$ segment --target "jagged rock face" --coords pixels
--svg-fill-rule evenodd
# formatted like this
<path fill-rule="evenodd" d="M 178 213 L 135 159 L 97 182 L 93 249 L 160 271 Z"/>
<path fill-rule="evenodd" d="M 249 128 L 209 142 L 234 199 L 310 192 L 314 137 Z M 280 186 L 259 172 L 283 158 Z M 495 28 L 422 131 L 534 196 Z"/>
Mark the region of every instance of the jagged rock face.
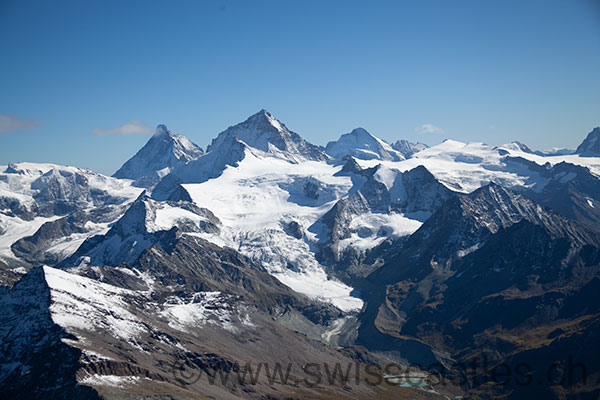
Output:
<path fill-rule="evenodd" d="M 34 219 L 37 211 L 37 207 L 33 204 L 28 204 L 21 201 L 17 198 L 13 197 L 8 197 L 0 196 L 0 206 L 9 217 L 18 217 L 26 221 L 30 221 Z M 5 233 L 5 229 L 2 228 L 3 232 L 1 233 Z"/>
<path fill-rule="evenodd" d="M 4 196 L 0 197 L 0 204 L 11 211 L 10 216 L 16 216 L 26 220 L 30 220 L 37 216 L 47 217 L 55 215 L 66 215 L 77 210 L 111 204 L 120 204 L 128 200 L 135 191 L 128 189 L 126 184 L 88 170 L 71 167 L 65 167 L 48 164 L 31 164 L 24 163 L 10 165 L 0 176 L 0 181 L 7 192 L 12 193 L 12 197 Z"/>
<path fill-rule="evenodd" d="M 122 262 L 133 263 L 143 251 L 158 242 L 162 242 L 182 233 L 218 233 L 220 222 L 209 210 L 200 208 L 192 203 L 183 201 L 175 202 L 169 201 L 157 202 L 142 194 L 116 223 L 110 229 L 106 234 L 93 237 L 85 241 L 75 253 L 59 265 L 66 267 L 72 267 L 82 263 L 100 266 L 105 265 L 111 265 L 116 266 Z"/>
<path fill-rule="evenodd" d="M 336 159 L 341 159 L 346 156 L 351 156 L 359 159 L 370 160 L 372 159 L 398 161 L 403 160 L 405 157 L 397 151 L 388 143 L 372 135 L 363 128 L 356 128 L 351 132 L 343 135 L 336 141 L 332 141 L 327 144 L 325 151 L 331 156 Z"/>
<path fill-rule="evenodd" d="M 184 136 L 180 135 L 176 135 L 169 131 L 165 125 L 159 125 L 154 134 L 144 146 L 116 172 L 113 176 L 121 179 L 130 179 L 135 180 L 135 185 L 141 187 L 150 187 L 154 185 L 164 176 L 174 169 L 198 157 L 203 154 L 203 150 Z"/>
<path fill-rule="evenodd" d="M 542 225 L 550 234 L 566 235 L 576 243 L 593 243 L 596 237 L 573 222 L 552 213 L 527 197 L 510 191 L 493 183 L 468 195 L 456 195 L 443 204 L 408 240 L 405 247 L 411 248 L 423 263 L 442 266 L 475 250 L 486 242 L 495 233 L 523 220 L 527 220 L 535 225 Z"/>
<path fill-rule="evenodd" d="M 596 155 L 600 154 L 600 127 L 596 127 L 591 131 L 580 145 L 576 149 L 575 153 L 579 154 L 588 155 Z"/>
<path fill-rule="evenodd" d="M 436 180 L 426 168 L 420 166 L 411 170 L 402 173 L 391 171 L 381 166 L 365 170 L 357 170 L 354 160 L 349 159 L 341 172 L 359 175 L 362 180 L 356 179 L 358 187 L 350 197 L 339 200 L 321 219 L 318 223 L 324 225 L 328 234 L 327 239 L 322 242 L 322 246 L 318 255 L 323 262 L 347 264 L 357 262 L 344 257 L 345 249 L 341 246 L 343 241 L 357 235 L 363 238 L 371 236 L 382 238 L 390 236 L 402 236 L 385 229 L 379 228 L 377 232 L 367 230 L 364 224 L 358 224 L 352 223 L 367 215 L 380 215 L 384 216 L 397 215 L 410 215 L 414 219 L 406 219 L 407 229 L 403 236 L 408 236 L 414 230 L 445 201 L 454 193 Z M 350 257 L 356 259 L 357 253 L 350 248 Z"/>
<path fill-rule="evenodd" d="M 12 244 L 11 249 L 15 256 L 33 265 L 43 264 L 48 265 L 54 265 L 73 253 L 86 238 L 105 231 L 110 223 L 118 219 L 127 209 L 127 205 L 110 205 L 88 210 L 82 210 L 74 212 L 64 217 L 44 223 L 33 235 L 22 238 Z"/>
<path fill-rule="evenodd" d="M 404 189 L 405 197 L 399 199 L 399 203 L 398 207 L 405 213 L 413 213 L 424 212 L 430 214 L 441 206 L 454 192 L 442 185 L 424 166 L 419 166 L 411 170 L 404 172 L 401 176 L 402 184 Z"/>
<path fill-rule="evenodd" d="M 335 242 L 341 239 L 348 237 L 350 233 L 349 226 L 351 219 L 359 215 L 372 211 L 387 213 L 391 211 L 389 208 L 391 204 L 389 191 L 386 189 L 385 185 L 373 179 L 369 179 L 361 188 L 361 189 L 347 199 L 343 199 L 337 202 L 335 206 L 327 213 L 322 217 L 321 222 L 325 224 L 330 230 L 330 241 Z"/>
<path fill-rule="evenodd" d="M 340 170 L 341 173 L 350 174 L 360 174 L 363 169 L 362 168 L 353 157 L 349 156 L 345 156 L 342 160 L 344 161 L 344 165 L 341 171 Z"/>
<path fill-rule="evenodd" d="M 426 149 L 430 147 L 425 144 L 420 142 L 414 143 L 410 142 L 406 140 L 398 140 L 392 144 L 392 148 L 402 154 L 405 158 L 409 158 L 413 156 L 413 154 Z"/>
<path fill-rule="evenodd" d="M 276 315 L 290 307 L 304 314 L 305 317 L 317 324 L 326 324 L 341 314 L 332 306 L 315 302 L 293 291 L 273 277 L 263 268 L 231 249 L 221 248 L 197 237 L 185 235 L 175 241 L 160 243 L 143 252 L 137 261 L 132 264 L 133 268 L 146 273 L 165 287 L 176 281 L 178 289 L 193 292 L 204 292 L 221 291 L 238 297 L 266 312 Z"/>
<path fill-rule="evenodd" d="M 79 244 L 88 237 L 105 232 L 109 223 L 118 219 L 127 208 L 127 204 L 138 196 L 141 190 L 133 187 L 127 182 L 101 175 L 85 169 L 47 164 L 20 163 L 10 165 L 0 173 L 0 250 L 0 258 L 7 267 L 25 269 L 42 262 L 53 265 L 73 253 Z M 0 283 L 9 282 L 2 279 Z"/>
<path fill-rule="evenodd" d="M 592 228 L 599 226 L 600 220 L 600 180 L 591 173 L 589 169 L 584 167 L 562 162 L 551 167 L 543 167 L 521 158 L 509 158 L 508 161 L 524 165 L 531 170 L 536 172 L 543 177 L 543 181 L 529 188 L 514 188 L 533 199 L 537 202 L 552 209 L 565 217 L 576 220 Z"/>
<path fill-rule="evenodd" d="M 595 286 L 600 268 L 600 233 L 553 213 L 525 197 L 492 184 L 469 195 L 457 195 L 449 200 L 407 240 L 386 253 L 383 265 L 369 276 L 361 289 L 367 296 L 367 307 L 360 319 L 359 342 L 373 349 L 385 350 L 399 346 L 410 347 L 413 339 L 420 342 L 413 350 L 425 343 L 437 354 L 445 354 L 463 363 L 475 354 L 488 356 L 491 363 L 502 361 L 509 356 L 514 359 L 524 359 L 519 354 L 531 353 L 530 366 L 539 367 L 536 360 L 561 341 L 571 341 L 587 332 L 587 320 L 597 318 L 598 306 L 588 304 L 586 298 L 590 285 Z M 581 352 L 582 360 L 597 369 L 597 361 Z M 545 385 L 537 388 L 550 397 L 550 388 Z M 523 398 L 525 392 L 518 390 L 510 398 Z M 568 332 L 556 331 L 562 326 L 571 326 Z M 551 360 L 557 361 L 566 353 L 562 353 Z"/>
<path fill-rule="evenodd" d="M 289 234 L 298 239 L 302 239 L 304 236 L 304 231 L 302 226 L 296 221 L 292 221 L 288 223 L 286 227 Z"/>

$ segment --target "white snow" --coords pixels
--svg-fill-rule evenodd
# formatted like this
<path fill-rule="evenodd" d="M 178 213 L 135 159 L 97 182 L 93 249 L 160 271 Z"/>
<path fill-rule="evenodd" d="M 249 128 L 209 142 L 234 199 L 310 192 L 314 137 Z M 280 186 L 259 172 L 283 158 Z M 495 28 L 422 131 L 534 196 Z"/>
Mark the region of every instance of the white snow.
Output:
<path fill-rule="evenodd" d="M 108 357 L 97 352 L 93 351 L 89 349 L 82 349 L 83 354 L 93 361 L 113 360 L 111 359 L 113 358 Z"/>
<path fill-rule="evenodd" d="M 84 385 L 95 386 L 106 386 L 116 388 L 123 388 L 135 384 L 139 382 L 141 378 L 138 376 L 127 376 L 105 375 L 94 374 L 85 377 L 80 380 L 79 383 Z"/>
<path fill-rule="evenodd" d="M 394 184 L 398 171 L 384 166 L 380 166 L 377 170 L 374 176 L 376 180 L 384 184 L 389 191 Z"/>
<path fill-rule="evenodd" d="M 226 137 L 239 133 L 251 148 L 240 142 L 239 150 L 243 156 L 236 167 L 227 166 L 220 176 L 201 183 L 183 185 L 197 205 L 211 210 L 223 224 L 220 234 L 195 232 L 186 234 L 201 237 L 220 246 L 229 246 L 259 262 L 281 281 L 295 290 L 311 297 L 332 303 L 344 310 L 361 309 L 362 301 L 354 295 L 352 287 L 328 278 L 324 268 L 314 257 L 320 232 L 308 231 L 337 201 L 350 195 L 352 180 L 347 176 L 335 176 L 343 166 L 320 161 L 306 161 L 309 156 L 299 150 L 300 142 L 277 120 L 265 112 L 257 116 L 251 123 L 230 128 L 213 143 L 216 149 L 227 154 Z M 600 176 L 600 157 L 582 157 L 576 154 L 542 156 L 526 152 L 515 143 L 494 147 L 481 143 L 466 143 L 450 140 L 418 152 L 411 158 L 385 156 L 394 152 L 391 146 L 364 131 L 357 131 L 334 143 L 338 151 L 345 152 L 352 148 L 357 152 L 358 162 L 364 169 L 380 165 L 373 177 L 387 187 L 394 200 L 404 198 L 403 186 L 398 174 L 421 165 L 427 168 L 435 177 L 452 190 L 468 193 L 490 182 L 495 182 L 507 187 L 529 187 L 540 192 L 549 181 L 522 163 L 507 160 L 506 156 L 521 157 L 541 165 L 554 165 L 564 161 L 589 168 L 593 174 Z M 111 326 L 130 338 L 136 335 L 139 324 L 124 306 L 123 296 L 140 295 L 95 285 L 51 270 L 46 270 L 57 289 L 53 291 L 56 318 L 69 327 L 80 329 L 96 324 L 105 328 Z M 80 173 L 87 179 L 89 187 L 132 201 L 142 190 L 131 186 L 131 181 L 114 179 L 83 169 L 46 164 L 20 163 L 12 166 L 18 173 L 7 173 L 8 166 L 0 167 L 0 196 L 16 199 L 24 207 L 32 207 L 37 190 L 32 189 L 32 183 L 45 174 L 57 179 L 58 184 L 68 189 L 69 177 Z M 352 248 L 362 251 L 372 248 L 387 238 L 409 235 L 419 228 L 428 215 L 405 215 L 398 213 L 369 213 L 354 217 L 348 228 L 354 233 L 339 242 L 340 249 Z M 0 210 L 0 257 L 15 257 L 9 247 L 17 240 L 32 234 L 44 223 L 59 217 L 42 218 L 26 221 L 10 215 L 10 209 Z M 167 230 L 184 221 L 199 224 L 204 218 L 192 212 L 157 201 L 154 213 L 146 222 L 148 232 Z M 194 301 L 170 304 L 165 312 L 174 318 L 173 323 L 180 327 L 203 323 L 212 298 L 199 295 Z M 89 235 L 106 232 L 108 224 L 99 224 L 88 234 L 76 234 L 54 244 L 48 251 L 63 255 L 71 254 Z M 78 312 L 71 312 L 82 300 L 103 310 L 114 307 L 117 314 L 103 315 L 91 314 L 91 322 Z M 149 245 L 143 235 L 133 235 L 127 243 L 139 249 Z M 286 230 L 292 220 L 302 227 L 303 238 L 297 239 Z M 277 149 L 271 142 L 274 137 L 285 139 L 288 150 Z M 564 183 L 576 177 L 575 173 L 566 173 L 553 177 Z M 120 245 L 119 238 L 114 238 L 115 243 L 107 241 L 105 249 L 108 253 Z M 183 150 L 192 150 L 192 144 L 181 140 Z M 165 176 L 171 168 L 158 169 L 158 176 Z M 467 255 L 473 248 L 461 249 L 459 256 Z M 263 130 L 264 117 L 271 128 Z M 214 315 L 207 320 L 224 322 Z M 588 205 L 594 208 L 594 202 L 588 198 Z M 149 293 L 154 283 L 149 281 Z M 84 209 L 94 205 L 85 203 Z M 210 158 L 208 154 L 199 159 Z"/>
<path fill-rule="evenodd" d="M 340 159 L 347 155 L 366 160 L 374 159 L 381 160 L 393 160 L 398 161 L 404 159 L 404 156 L 399 152 L 393 149 L 391 145 L 371 134 L 363 128 L 356 128 L 351 132 L 343 135 L 336 141 L 329 142 L 326 146 L 326 152 L 334 158 Z"/>
<path fill-rule="evenodd" d="M 143 178 L 147 180 L 150 185 L 158 182 L 158 180 L 166 175 L 173 169 L 184 164 L 189 161 L 194 159 L 203 154 L 201 149 L 184 136 L 174 134 L 164 125 L 158 125 L 154 134 L 143 147 L 116 172 L 115 176 L 120 178 L 137 179 Z"/>
<path fill-rule="evenodd" d="M 472 246 L 468 248 L 457 251 L 457 256 L 460 257 L 464 257 L 473 252 L 477 250 L 481 247 L 481 243 L 477 243 Z"/>
<path fill-rule="evenodd" d="M 158 329 L 153 324 L 160 321 L 165 322 L 172 328 L 186 332 L 209 325 L 218 327 L 232 333 L 239 333 L 243 327 L 254 327 L 249 307 L 229 295 L 218 292 L 199 292 L 186 299 L 171 295 L 163 304 L 156 304 L 151 298 L 153 282 L 148 283 L 150 289 L 138 291 L 120 288 L 63 270 L 43 266 L 45 278 L 50 289 L 51 297 L 50 313 L 52 321 L 79 339 L 67 343 L 79 348 L 89 356 L 104 359 L 108 357 L 95 353 L 87 348 L 87 334 L 107 334 L 139 350 L 144 351 L 139 344 L 140 340 Z M 131 275 L 140 276 L 140 271 L 132 270 Z M 141 316 L 135 315 L 129 310 L 135 308 Z M 160 319 L 150 320 L 146 315 Z"/>
<path fill-rule="evenodd" d="M 244 314 L 232 304 L 233 298 L 218 291 L 213 292 L 199 292 L 194 294 L 192 298 L 187 301 L 175 296 L 168 299 L 161 314 L 164 317 L 169 321 L 169 326 L 176 329 L 189 332 L 191 328 L 203 326 L 207 324 L 217 325 L 230 332 L 238 334 L 239 330 L 233 321 L 241 321 L 243 325 L 252 326 L 250 318 L 247 314 Z"/>
<path fill-rule="evenodd" d="M 135 198 L 141 193 L 142 189 L 131 186 L 131 181 L 127 180 L 122 180 L 102 175 L 88 169 L 52 164 L 20 162 L 22 163 L 10 164 L 18 173 L 10 173 L 6 172 L 9 166 L 0 166 L 0 196 L 6 194 L 10 197 L 18 198 L 25 202 L 33 202 L 32 196 L 40 190 L 32 189 L 31 184 L 44 175 L 51 173 L 62 186 L 67 185 L 67 179 L 76 174 L 84 176 L 87 180 L 90 188 L 106 191 L 113 196 L 119 196 L 125 198 Z"/>
<path fill-rule="evenodd" d="M 76 202 L 81 209 L 92 209 L 95 205 L 84 196 L 78 196 L 78 190 L 102 191 L 113 197 L 122 199 L 124 203 L 130 202 L 140 194 L 142 189 L 131 186 L 131 181 L 112 178 L 94 172 L 87 169 L 49 164 L 27 163 L 18 163 L 7 166 L 0 166 L 0 197 L 15 199 L 24 209 L 33 210 L 36 202 L 34 196 L 39 193 L 41 189 L 45 189 L 44 180 L 49 180 L 56 183 L 60 187 L 61 199 Z M 9 209 L 0 210 L 0 232 L 4 231 L 0 236 L 0 258 L 15 259 L 10 247 L 13 243 L 24 237 L 32 235 L 45 223 L 60 218 L 60 216 L 43 217 L 37 216 L 31 221 L 26 221 L 17 216 L 12 215 Z M 85 234 L 78 234 L 56 241 L 56 245 L 47 251 L 65 256 L 75 251 L 76 247 L 86 238 L 105 231 L 107 224 L 89 225 L 90 231 Z M 84 177 L 87 182 L 84 187 L 73 181 L 75 174 Z M 15 172 L 6 172 L 10 168 Z"/>
<path fill-rule="evenodd" d="M 352 316 L 344 316 L 346 317 L 339 318 L 333 321 L 325 332 L 321 336 L 325 341 L 329 343 L 332 337 L 339 334 L 342 330 L 344 326 L 347 322 L 353 318 Z"/>
<path fill-rule="evenodd" d="M 11 217 L 0 214 L 0 232 L 4 231 L 4 233 L 0 235 L 0 258 L 4 257 L 9 258 L 16 258 L 11 249 L 11 245 L 22 238 L 33 235 L 43 224 L 60 218 L 59 216 L 49 217 L 51 218 L 37 217 L 30 221 L 25 221 L 18 217 Z"/>
<path fill-rule="evenodd" d="M 347 194 L 352 185 L 351 178 L 333 175 L 342 168 L 324 162 L 306 161 L 296 164 L 273 157 L 259 157 L 248 151 L 237 168 L 228 167 L 220 177 L 198 184 L 183 185 L 198 206 L 208 208 L 223 222 L 221 238 L 214 242 L 219 245 L 225 244 L 260 262 L 281 281 L 295 290 L 315 298 L 326 299 L 347 309 L 361 308 L 362 304 L 360 300 L 350 295 L 352 288 L 339 282 L 328 280 L 322 266 L 316 260 L 307 241 L 295 238 L 285 233 L 285 225 L 294 219 L 306 229 L 328 211 L 336 201 Z M 304 188 L 309 181 L 319 187 L 319 199 L 307 197 Z M 298 273 L 287 269 L 291 263 Z M 203 235 L 207 240 L 211 240 L 210 235 Z"/>
<path fill-rule="evenodd" d="M 352 288 L 336 280 L 328 278 L 324 270 L 320 267 L 314 269 L 295 272 L 289 270 L 273 274 L 277 279 L 297 292 L 302 293 L 313 299 L 331 303 L 332 304 L 344 311 L 360 310 L 363 305 L 363 301 L 355 295 L 352 294 Z"/>
<path fill-rule="evenodd" d="M 494 147 L 481 143 L 464 143 L 452 140 L 447 140 L 440 144 L 415 153 L 412 158 L 402 161 L 356 160 L 364 168 L 369 168 L 381 164 L 390 169 L 396 169 L 402 172 L 412 169 L 422 164 L 441 182 L 451 189 L 460 192 L 469 193 L 491 182 L 495 182 L 509 188 L 514 187 L 533 187 L 537 190 L 541 190 L 547 183 L 547 179 L 540 177 L 538 173 L 530 170 L 522 164 L 505 160 L 505 156 L 521 157 L 541 165 L 549 164 L 554 165 L 564 161 L 577 165 L 588 167 L 592 173 L 600 176 L 600 157 L 581 157 L 577 155 L 541 156 L 522 151 L 517 146 Z M 563 179 L 573 179 L 570 174 Z"/>
<path fill-rule="evenodd" d="M 183 221 L 191 221 L 197 225 L 206 219 L 190 211 L 180 208 L 171 206 L 167 204 L 154 203 L 157 207 L 154 221 L 146 221 L 148 232 L 154 232 L 168 230 L 177 225 Z"/>
<path fill-rule="evenodd" d="M 129 300 L 124 297 L 128 296 L 132 298 L 141 297 L 139 293 L 134 291 L 120 288 L 61 270 L 49 267 L 44 267 L 45 278 L 51 290 L 52 303 L 50 309 L 53 321 L 64 328 L 70 333 L 75 335 L 80 331 L 109 331 L 113 336 L 130 343 L 137 335 L 146 330 L 145 325 L 127 309 Z"/>
<path fill-rule="evenodd" d="M 354 231 L 349 238 L 340 240 L 340 250 L 350 247 L 356 248 L 362 251 L 373 248 L 389 237 L 400 237 L 409 235 L 415 232 L 422 224 L 419 220 L 410 218 L 402 214 L 396 213 L 382 214 L 384 213 L 366 213 L 354 218 L 351 222 L 349 228 Z"/>
<path fill-rule="evenodd" d="M 217 160 L 230 151 L 232 142 L 242 142 L 260 152 L 268 153 L 269 155 L 293 162 L 302 162 L 308 160 L 321 160 L 327 157 L 319 148 L 305 141 L 297 135 L 290 131 L 280 122 L 265 110 L 262 110 L 241 123 L 230 127 L 218 135 L 207 149 L 208 153 L 222 153 L 221 156 L 213 154 Z"/>

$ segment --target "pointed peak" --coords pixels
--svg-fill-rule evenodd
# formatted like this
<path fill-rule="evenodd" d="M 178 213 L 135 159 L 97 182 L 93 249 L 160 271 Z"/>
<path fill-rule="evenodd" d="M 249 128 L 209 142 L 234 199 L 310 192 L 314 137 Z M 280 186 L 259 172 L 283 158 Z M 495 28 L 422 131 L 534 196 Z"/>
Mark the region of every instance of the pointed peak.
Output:
<path fill-rule="evenodd" d="M 282 123 L 274 117 L 267 110 L 263 109 L 252 115 L 244 121 L 228 128 L 217 136 L 207 148 L 208 152 L 214 151 L 224 145 L 228 145 L 232 143 L 231 139 L 235 136 L 247 146 L 256 149 L 274 156 L 294 162 L 298 162 L 302 160 L 325 160 L 329 157 L 321 151 L 318 147 L 307 142 L 297 134 L 291 131 Z M 227 146 L 222 150 L 227 152 Z"/>
<path fill-rule="evenodd" d="M 246 121 L 250 121 L 263 120 L 261 121 L 267 120 L 274 119 L 273 115 L 268 111 L 266 109 L 262 109 L 257 112 L 249 116 Z"/>
<path fill-rule="evenodd" d="M 492 196 L 501 195 L 509 195 L 513 193 L 501 185 L 494 181 L 490 181 L 489 183 L 466 195 L 466 196 L 471 198 L 475 198 L 479 196 L 485 196 L 494 195 Z"/>
<path fill-rule="evenodd" d="M 131 179 L 135 181 L 134 185 L 141 187 L 149 187 L 153 185 L 166 174 L 167 174 L 174 168 L 200 156 L 204 153 L 201 148 L 182 135 L 173 134 L 163 123 L 157 126 L 153 135 L 142 148 L 119 169 L 113 176 L 122 179 Z"/>
<path fill-rule="evenodd" d="M 327 144 L 325 149 L 328 154 L 334 158 L 340 159 L 347 155 L 350 155 L 359 159 L 367 160 L 374 159 L 398 161 L 404 159 L 404 156 L 392 148 L 390 144 L 383 140 L 376 137 L 362 127 L 357 127 L 350 132 L 344 134 L 336 141 L 332 141 Z"/>
<path fill-rule="evenodd" d="M 518 141 L 514 141 L 500 146 L 500 148 L 504 148 L 510 150 L 514 150 L 521 151 L 527 153 L 533 154 L 534 152 L 526 145 L 525 144 Z"/>
<path fill-rule="evenodd" d="M 364 140 L 380 142 L 385 142 L 374 135 L 364 128 L 362 127 L 356 127 L 358 128 L 354 128 L 351 132 L 344 135 L 342 136 L 347 136 L 356 138 L 356 140 Z"/>
<path fill-rule="evenodd" d="M 263 115 L 267 117 L 272 117 L 272 114 L 267 110 L 263 108 L 256 114 L 259 115 Z"/>
<path fill-rule="evenodd" d="M 589 132 L 584 141 L 580 144 L 576 150 L 576 154 L 587 154 L 589 153 L 595 155 L 600 154 L 600 127 L 596 127 L 590 132 Z"/>
<path fill-rule="evenodd" d="M 365 135 L 374 136 L 364 128 L 362 127 L 356 127 L 358 128 L 354 128 L 350 133 L 350 134 L 357 135 Z"/>
<path fill-rule="evenodd" d="M 172 133 L 170 132 L 165 124 L 158 124 L 156 128 L 154 133 L 153 136 L 159 136 L 172 135 Z"/>
<path fill-rule="evenodd" d="M 247 118 L 246 120 L 238 125 L 246 126 L 251 125 L 259 128 L 263 130 L 271 130 L 274 128 L 280 132 L 287 130 L 284 124 L 283 124 L 268 111 L 265 109 L 261 109 L 261 110 Z"/>
<path fill-rule="evenodd" d="M 341 135 L 337 142 L 352 141 L 358 143 L 364 144 L 368 142 L 373 143 L 384 142 L 378 138 L 362 127 L 355 127 L 351 132 L 347 133 Z"/>

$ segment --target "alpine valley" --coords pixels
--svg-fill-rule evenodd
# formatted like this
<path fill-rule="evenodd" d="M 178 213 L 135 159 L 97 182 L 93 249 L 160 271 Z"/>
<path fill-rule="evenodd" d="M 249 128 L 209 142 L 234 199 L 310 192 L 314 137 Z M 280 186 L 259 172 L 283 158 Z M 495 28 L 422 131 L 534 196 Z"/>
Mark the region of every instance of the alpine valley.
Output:
<path fill-rule="evenodd" d="M 264 109 L 219 134 L 205 150 L 161 124 L 144 146 L 111 177 L 78 167 L 23 162 L 0 166 L 0 399 L 456 399 L 600 399 L 600 128 L 593 129 L 577 149 L 544 153 L 515 142 L 499 146 L 446 140 L 433 147 L 401 140 L 390 144 L 359 127 L 322 147 L 308 142 Z"/>

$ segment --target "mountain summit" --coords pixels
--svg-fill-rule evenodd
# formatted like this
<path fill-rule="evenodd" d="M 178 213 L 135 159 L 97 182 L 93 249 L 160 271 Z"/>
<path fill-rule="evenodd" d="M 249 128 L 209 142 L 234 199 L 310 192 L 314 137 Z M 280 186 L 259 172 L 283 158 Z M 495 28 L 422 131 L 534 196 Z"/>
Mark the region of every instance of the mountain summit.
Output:
<path fill-rule="evenodd" d="M 590 132 L 581 144 L 577 147 L 576 152 L 578 154 L 589 153 L 600 154 L 600 127 L 596 127 Z"/>
<path fill-rule="evenodd" d="M 134 185 L 142 187 L 150 187 L 156 183 L 173 169 L 203 154 L 203 150 L 184 136 L 175 134 L 168 130 L 166 125 L 158 125 L 154 134 L 142 148 L 117 171 L 113 176 L 122 179 L 132 179 L 136 181 Z"/>
<path fill-rule="evenodd" d="M 318 161 L 328 159 L 327 155 L 318 147 L 306 141 L 296 133 L 291 131 L 282 123 L 274 117 L 266 110 L 262 109 L 257 113 L 251 116 L 245 121 L 234 126 L 230 127 L 218 135 L 207 148 L 207 152 L 215 151 L 227 143 L 231 143 L 231 139 L 235 137 L 251 147 L 294 162 L 306 160 L 311 160 Z"/>
<path fill-rule="evenodd" d="M 401 153 L 393 149 L 391 145 L 384 141 L 374 136 L 363 128 L 357 128 L 348 133 L 344 134 L 336 141 L 329 142 L 326 147 L 326 152 L 333 157 L 339 159 L 347 155 L 366 160 L 373 159 L 396 161 L 404 160 L 405 158 Z"/>

